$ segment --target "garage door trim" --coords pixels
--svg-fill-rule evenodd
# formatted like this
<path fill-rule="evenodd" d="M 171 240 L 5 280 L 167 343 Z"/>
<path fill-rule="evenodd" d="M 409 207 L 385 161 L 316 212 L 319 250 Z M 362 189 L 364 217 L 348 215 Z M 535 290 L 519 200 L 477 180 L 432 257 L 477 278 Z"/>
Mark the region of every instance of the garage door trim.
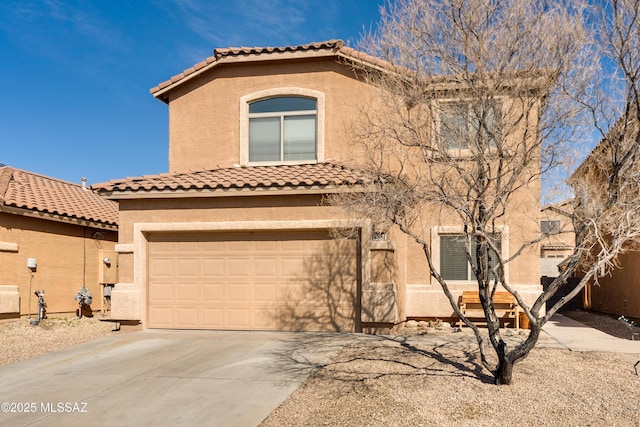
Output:
<path fill-rule="evenodd" d="M 354 220 L 345 219 L 341 220 L 253 221 L 196 222 L 148 223 L 134 223 L 133 248 L 134 278 L 133 289 L 138 295 L 138 308 L 140 319 L 144 319 L 145 325 L 148 318 L 147 307 L 147 262 L 148 258 L 147 249 L 147 234 L 159 232 L 167 233 L 176 232 L 204 232 L 227 231 L 289 231 L 333 229 L 357 229 L 360 234 L 360 263 L 362 287 L 366 287 L 370 282 L 370 262 L 371 222 L 367 220 Z M 360 324 L 359 318 L 357 324 Z"/>

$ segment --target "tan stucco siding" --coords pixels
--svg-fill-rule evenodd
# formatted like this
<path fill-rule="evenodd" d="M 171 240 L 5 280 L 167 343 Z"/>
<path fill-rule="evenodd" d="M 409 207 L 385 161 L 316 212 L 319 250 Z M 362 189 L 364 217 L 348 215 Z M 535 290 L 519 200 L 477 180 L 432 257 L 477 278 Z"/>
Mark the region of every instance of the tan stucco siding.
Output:
<path fill-rule="evenodd" d="M 20 314 L 37 313 L 37 298 L 32 293 L 36 290 L 44 290 L 48 313 L 73 313 L 77 308 L 77 303 L 73 298 L 84 282 L 94 297 L 93 309 L 99 309 L 101 290 L 98 280 L 98 269 L 100 265 L 100 250 L 113 250 L 117 237 L 115 232 L 95 229 L 94 228 L 4 213 L 0 213 L 0 242 L 9 242 L 17 245 L 17 251 L 0 250 L 0 285 L 18 286 L 20 297 Z M 36 258 L 37 267 L 30 285 L 31 274 L 26 264 L 29 258 Z M 31 306 L 28 305 L 31 296 Z"/>
<path fill-rule="evenodd" d="M 640 252 L 633 251 L 619 256 L 618 263 L 620 267 L 615 269 L 607 276 L 598 278 L 598 285 L 589 285 L 591 288 L 591 300 L 592 308 L 598 311 L 640 319 Z"/>
<path fill-rule="evenodd" d="M 287 95 L 287 88 L 297 88 L 321 92 L 325 97 L 324 120 L 324 160 L 339 160 L 344 158 L 349 146 L 349 137 L 346 130 L 350 125 L 348 118 L 358 117 L 358 100 L 371 93 L 371 87 L 353 78 L 353 74 L 347 67 L 338 64 L 332 59 L 325 60 L 261 65 L 231 65 L 219 68 L 207 75 L 190 82 L 172 94 L 169 106 L 169 172 L 176 172 L 227 167 L 240 163 L 240 98 L 269 89 L 283 89 L 281 95 Z"/>
<path fill-rule="evenodd" d="M 133 243 L 133 227 L 134 223 L 175 222 L 202 222 L 291 220 L 324 219 L 332 219 L 347 218 L 346 213 L 336 207 L 328 206 L 323 206 L 322 196 L 292 196 L 288 197 L 278 196 L 177 199 L 159 200 L 122 200 L 120 210 L 121 226 L 119 232 L 119 243 Z"/>

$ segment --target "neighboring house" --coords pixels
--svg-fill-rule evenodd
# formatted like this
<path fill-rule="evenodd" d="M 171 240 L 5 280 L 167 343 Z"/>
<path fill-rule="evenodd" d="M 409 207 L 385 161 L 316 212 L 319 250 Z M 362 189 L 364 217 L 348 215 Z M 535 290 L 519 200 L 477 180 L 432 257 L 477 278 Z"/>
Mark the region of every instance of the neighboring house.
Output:
<path fill-rule="evenodd" d="M 548 235 L 542 242 L 540 248 L 540 260 L 541 276 L 553 277 L 557 277 L 565 259 L 571 255 L 575 247 L 575 235 L 571 218 L 572 206 L 573 200 L 569 200 L 555 204 L 550 204 L 541 209 L 540 226 L 541 232 Z"/>
<path fill-rule="evenodd" d="M 640 252 L 639 248 L 640 242 L 629 240 L 624 248 L 624 253 L 619 254 L 614 261 L 615 266 L 612 270 L 607 272 L 601 271 L 597 279 L 597 284 L 593 281 L 585 286 L 585 307 L 598 311 L 615 315 L 640 319 Z M 612 172 L 609 168 L 611 164 L 611 149 L 608 141 L 615 136 L 623 145 L 625 139 L 636 145 L 639 125 L 632 112 L 631 117 L 627 122 L 628 116 L 623 115 L 589 154 L 572 175 L 570 179 L 577 184 L 583 183 L 584 187 L 593 193 L 590 197 L 597 200 L 598 195 L 606 195 L 605 183 L 610 183 Z M 637 183 L 634 176 L 630 176 L 629 185 L 620 191 L 619 204 L 624 205 L 627 198 L 637 202 Z M 626 174 L 638 174 L 638 168 L 637 161 L 627 169 Z M 619 150 L 624 153 L 624 144 Z M 636 215 L 638 211 L 629 213 Z"/>
<path fill-rule="evenodd" d="M 7 166 L 0 165 L 0 318 L 18 317 L 37 313 L 37 298 L 33 292 L 43 289 L 49 315 L 74 313 L 79 306 L 74 297 L 84 283 L 94 297 L 92 308 L 101 309 L 101 281 L 116 282 L 115 277 L 105 277 L 105 273 L 115 270 L 116 259 L 113 250 L 117 237 L 117 203 L 105 199 L 97 195 L 84 185 L 78 185 Z M 113 258 L 112 266 L 106 266 L 103 260 L 107 257 Z"/>
<path fill-rule="evenodd" d="M 139 320 L 148 328 L 375 331 L 409 319 L 452 318 L 455 314 L 438 284 L 430 277 L 421 247 L 397 230 L 377 230 L 369 220 L 355 217 L 326 201 L 326 196 L 349 187 L 353 191 L 365 191 L 367 182 L 361 174 L 349 167 L 355 155 L 349 129 L 381 92 L 356 77 L 353 62 L 378 67 L 381 62 L 334 41 L 286 47 L 216 49 L 213 56 L 152 89 L 152 95 L 169 106 L 169 173 L 110 181 L 93 186 L 101 195 L 119 202 L 119 243 L 120 277 L 112 295 L 112 318 Z M 451 289 L 457 293 L 477 287 L 455 237 L 463 227 L 443 219 L 424 223 L 430 234 L 435 263 L 451 270 Z M 500 243 L 504 255 L 537 232 L 539 219 L 529 214 L 537 211 L 538 194 L 521 198 L 522 213 L 512 213 L 501 227 Z M 507 280 L 530 301 L 539 294 L 539 255 L 535 247 L 507 266 Z"/>

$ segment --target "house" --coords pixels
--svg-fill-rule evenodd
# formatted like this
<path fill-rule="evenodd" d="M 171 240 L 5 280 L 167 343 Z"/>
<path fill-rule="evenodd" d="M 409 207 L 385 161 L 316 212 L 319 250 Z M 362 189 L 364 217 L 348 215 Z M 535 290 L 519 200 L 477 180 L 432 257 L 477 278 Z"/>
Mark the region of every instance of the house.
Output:
<path fill-rule="evenodd" d="M 597 277 L 585 286 L 585 307 L 593 310 L 618 316 L 640 319 L 640 242 L 637 237 L 640 226 L 637 214 L 640 209 L 637 180 L 639 164 L 635 155 L 629 156 L 630 160 L 620 174 L 613 174 L 614 159 L 624 165 L 619 159 L 629 153 L 633 153 L 632 149 L 637 146 L 639 126 L 634 106 L 618 119 L 605 136 L 588 155 L 569 179 L 582 195 L 577 194 L 578 200 L 585 199 L 584 206 L 594 206 L 599 208 L 604 205 L 609 194 L 617 194 L 616 207 L 612 216 L 599 218 L 597 213 L 587 212 L 584 217 L 599 220 L 593 222 L 602 224 L 596 242 L 585 257 L 590 265 L 593 261 L 594 255 L 600 251 L 600 256 L 611 253 L 616 256 L 610 260 L 610 269 L 602 265 L 596 273 Z M 616 245 L 621 245 L 612 251 L 600 249 L 612 241 L 612 235 L 617 238 Z M 616 175 L 626 179 L 616 181 Z M 612 155 L 612 145 L 617 151 Z"/>
<path fill-rule="evenodd" d="M 107 277 L 116 264 L 114 246 L 117 241 L 117 203 L 105 199 L 92 192 L 85 184 L 79 185 L 8 166 L 1 165 L 0 173 L 0 319 L 37 314 L 37 298 L 34 294 L 36 290 L 43 290 L 48 314 L 72 314 L 79 308 L 74 296 L 84 284 L 95 298 L 93 308 L 101 308 L 101 282 L 115 283 L 116 277 Z M 113 258 L 113 266 L 106 266 L 103 260 L 108 257 Z"/>
<path fill-rule="evenodd" d="M 573 200 L 569 200 L 558 203 L 547 205 L 541 209 L 540 231 L 547 236 L 541 245 L 540 258 L 541 276 L 552 277 L 556 277 L 562 267 L 563 262 L 567 257 L 571 255 L 575 247 L 575 235 L 571 218 L 572 206 Z"/>
<path fill-rule="evenodd" d="M 369 219 L 356 217 L 326 202 L 326 197 L 347 187 L 354 191 L 368 191 L 366 178 L 353 167 L 354 154 L 349 130 L 353 122 L 381 92 L 357 77 L 353 62 L 378 67 L 381 62 L 343 45 L 342 41 L 334 40 L 297 46 L 215 49 L 214 55 L 151 89 L 152 95 L 169 106 L 169 173 L 116 180 L 92 186 L 100 194 L 119 203 L 119 239 L 115 249 L 119 253 L 120 277 L 112 295 L 112 317 L 140 321 L 148 328 L 379 331 L 408 319 L 453 318 L 453 310 L 426 267 L 421 247 L 397 230 L 377 230 Z M 459 224 L 437 221 L 428 226 L 436 262 L 460 267 L 451 271 L 464 276 L 451 278 L 454 292 L 475 288 L 464 253 L 451 246 L 450 238 L 463 229 Z M 511 215 L 502 227 L 501 246 L 505 254 L 528 239 L 539 223 L 536 196 L 523 198 L 524 213 Z M 539 294 L 539 255 L 536 247 L 508 266 L 509 281 L 530 301 Z"/>

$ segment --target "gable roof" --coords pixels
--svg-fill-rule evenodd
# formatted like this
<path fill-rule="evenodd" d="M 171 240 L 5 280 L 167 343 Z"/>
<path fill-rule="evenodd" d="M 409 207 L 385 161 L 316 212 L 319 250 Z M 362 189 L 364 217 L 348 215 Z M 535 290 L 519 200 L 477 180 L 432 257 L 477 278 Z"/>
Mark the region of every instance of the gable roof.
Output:
<path fill-rule="evenodd" d="M 540 212 L 550 211 L 565 216 L 570 217 L 573 211 L 574 203 L 574 199 L 570 198 L 560 202 L 555 203 L 551 203 L 541 208 Z"/>
<path fill-rule="evenodd" d="M 107 228 L 116 228 L 118 221 L 118 206 L 116 202 L 104 199 L 86 187 L 35 173 L 3 165 L 0 169 L 0 211 L 10 211 L 14 208 L 26 210 L 36 214 L 48 214 L 64 219 L 88 221 Z"/>
<path fill-rule="evenodd" d="M 328 163 L 317 164 L 236 167 L 180 173 L 169 173 L 138 177 L 132 177 L 91 185 L 98 193 L 113 199 L 119 199 L 131 197 L 175 197 L 180 194 L 189 197 L 199 197 L 246 195 L 248 191 L 253 194 L 288 189 L 302 193 L 315 194 L 335 191 L 339 185 L 363 185 L 367 180 L 363 174 L 340 165 Z"/>
<path fill-rule="evenodd" d="M 344 59 L 350 62 L 355 62 L 376 68 L 391 68 L 390 64 L 385 61 L 349 47 L 345 46 L 343 41 L 338 39 L 330 40 L 299 45 L 278 47 L 240 47 L 218 48 L 214 49 L 213 55 L 154 87 L 150 91 L 153 96 L 165 102 L 169 102 L 166 93 L 185 82 L 208 70 L 221 64 L 255 61 L 262 61 L 301 58 L 326 57 L 330 56 Z"/>

